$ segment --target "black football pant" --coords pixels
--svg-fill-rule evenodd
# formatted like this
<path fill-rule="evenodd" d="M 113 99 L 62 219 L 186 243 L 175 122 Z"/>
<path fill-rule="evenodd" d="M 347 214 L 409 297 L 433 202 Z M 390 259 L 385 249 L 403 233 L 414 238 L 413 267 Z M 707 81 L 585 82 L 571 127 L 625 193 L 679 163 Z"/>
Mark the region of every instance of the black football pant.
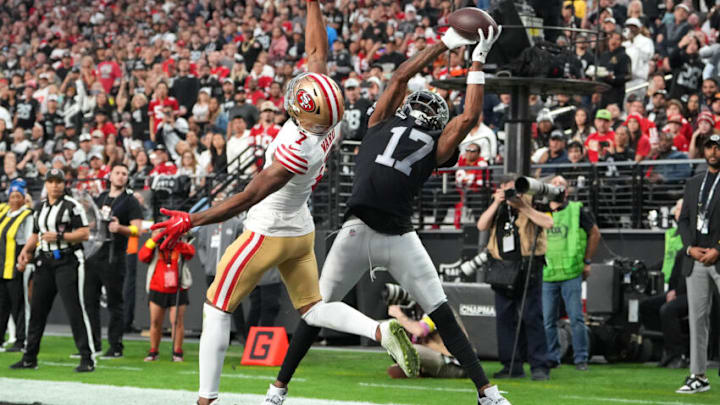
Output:
<path fill-rule="evenodd" d="M 128 254 L 126 258 L 126 273 L 123 288 L 124 311 L 123 320 L 125 330 L 129 329 L 133 326 L 136 294 L 136 283 L 138 258 L 137 254 Z"/>
<path fill-rule="evenodd" d="M 9 317 L 12 316 L 14 322 L 16 326 L 16 346 L 24 346 L 26 336 L 25 331 L 25 303 L 24 298 L 23 275 L 15 270 L 13 279 L 4 279 L 0 278 L 0 346 L 3 342 Z"/>
<path fill-rule="evenodd" d="M 110 251 L 106 244 L 88 260 L 87 269 L 87 280 L 85 284 L 85 298 L 90 321 L 95 350 L 100 351 L 102 346 L 102 340 L 100 308 L 101 287 L 105 287 L 107 298 L 107 309 L 110 316 L 108 326 L 108 340 L 110 348 L 114 351 L 123 351 L 122 341 L 124 329 L 124 316 L 123 295 L 124 279 L 126 268 L 125 253 L 114 252 L 111 263 L 110 258 Z"/>
<path fill-rule="evenodd" d="M 33 277 L 33 291 L 31 303 L 29 327 L 28 326 L 26 351 L 23 357 L 26 361 L 35 361 L 39 352 L 41 339 L 44 333 L 45 326 L 56 295 L 59 294 L 69 321 L 76 346 L 80 354 L 84 358 L 89 359 L 93 350 L 93 344 L 89 321 L 82 292 L 85 281 L 85 265 L 81 250 L 75 253 L 67 253 L 57 260 L 50 255 L 40 254 Z"/>
<path fill-rule="evenodd" d="M 522 291 L 517 291 L 511 295 L 495 290 L 495 301 L 498 349 L 500 362 L 506 367 L 510 367 L 518 322 L 522 323 L 518 347 L 512 372 L 516 373 L 525 359 L 530 365 L 532 370 L 539 369 L 548 370 L 548 361 L 546 337 L 543 321 L 542 302 L 542 262 L 537 257 L 533 263 L 541 263 L 534 266 L 528 287 L 524 311 L 521 319 L 519 318 L 522 298 Z M 521 286 L 524 286 L 526 274 L 524 270 L 519 276 L 522 277 Z M 527 268 L 527 264 L 523 260 L 523 265 Z"/>
<path fill-rule="evenodd" d="M 662 295 L 646 299 L 641 302 L 639 307 L 642 324 L 649 330 L 662 331 L 664 342 L 664 348 L 668 356 L 672 357 L 676 357 L 689 354 L 689 334 L 683 333 L 683 324 L 687 327 L 688 323 L 687 319 L 689 312 L 687 295 L 679 295 L 672 301 L 666 303 L 666 296 Z"/>
<path fill-rule="evenodd" d="M 258 326 L 274 326 L 275 321 L 280 309 L 280 298 L 282 291 L 282 283 L 272 283 L 274 284 L 256 286 L 249 296 L 251 305 L 247 321 L 247 327 Z"/>

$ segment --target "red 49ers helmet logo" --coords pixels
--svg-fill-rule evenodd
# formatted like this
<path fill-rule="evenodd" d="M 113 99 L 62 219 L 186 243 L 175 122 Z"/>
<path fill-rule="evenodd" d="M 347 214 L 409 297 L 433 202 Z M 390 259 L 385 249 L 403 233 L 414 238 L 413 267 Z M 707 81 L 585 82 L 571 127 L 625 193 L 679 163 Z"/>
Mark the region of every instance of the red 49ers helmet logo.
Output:
<path fill-rule="evenodd" d="M 299 106 L 305 111 L 312 112 L 317 108 L 314 101 L 308 92 L 301 88 L 296 95 L 296 100 Z"/>

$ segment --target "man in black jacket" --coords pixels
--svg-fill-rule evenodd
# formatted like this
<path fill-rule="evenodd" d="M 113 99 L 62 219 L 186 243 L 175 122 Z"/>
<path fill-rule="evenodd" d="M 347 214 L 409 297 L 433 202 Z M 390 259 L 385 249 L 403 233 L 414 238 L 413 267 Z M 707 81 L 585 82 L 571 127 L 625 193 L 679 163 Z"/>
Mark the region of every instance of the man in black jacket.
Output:
<path fill-rule="evenodd" d="M 195 76 L 190 73 L 190 64 L 188 59 L 183 58 L 178 61 L 178 67 L 179 71 L 178 75 L 173 82 L 172 88 L 170 89 L 171 95 L 177 99 L 182 111 L 183 106 L 184 110 L 181 115 L 187 119 L 191 115 L 192 109 L 197 99 L 200 88 L 200 80 Z"/>
<path fill-rule="evenodd" d="M 608 51 L 602 54 L 598 58 L 598 66 L 605 67 L 609 74 L 601 79 L 613 88 L 603 94 L 603 106 L 614 103 L 619 105 L 623 105 L 625 90 L 625 83 L 631 79 L 631 61 L 625 50 L 621 45 L 622 41 L 622 35 L 618 32 L 614 32 L 610 34 L 608 41 Z"/>
<path fill-rule="evenodd" d="M 707 369 L 707 351 L 709 336 L 709 318 L 714 287 L 720 291 L 720 220 L 720 191 L 717 186 L 720 182 L 720 135 L 713 135 L 704 144 L 704 153 L 708 168 L 706 172 L 689 180 L 686 185 L 683 206 L 678 224 L 678 228 L 688 258 L 684 262 L 682 269 L 687 281 L 690 333 L 690 375 L 683 386 L 675 392 L 681 393 L 695 393 L 710 390 L 709 381 L 705 374 Z"/>

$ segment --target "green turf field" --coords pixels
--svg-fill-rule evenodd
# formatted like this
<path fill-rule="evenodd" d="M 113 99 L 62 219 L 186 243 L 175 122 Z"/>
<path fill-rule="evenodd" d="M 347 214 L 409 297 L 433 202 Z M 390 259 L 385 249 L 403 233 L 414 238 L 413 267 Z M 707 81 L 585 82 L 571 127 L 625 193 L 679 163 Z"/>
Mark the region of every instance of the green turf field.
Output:
<path fill-rule="evenodd" d="M 680 386 L 687 371 L 660 369 L 651 365 L 624 364 L 620 365 L 592 365 L 589 372 L 576 372 L 572 366 L 564 365 L 552 372 L 551 380 L 546 382 L 533 382 L 528 378 L 521 380 L 499 380 L 499 385 L 513 405 L 526 404 L 720 404 L 720 380 L 715 369 L 711 370 L 710 377 L 713 388 L 710 392 L 692 395 L 675 395 L 674 390 Z M 296 380 L 291 385 L 291 397 L 298 397 L 379 403 L 412 404 L 474 404 L 475 397 L 470 380 L 446 380 L 432 379 L 392 380 L 384 373 L 389 363 L 387 355 L 381 353 L 316 349 L 310 352 L 296 374 Z M 38 370 L 9 370 L 8 366 L 21 358 L 18 353 L 0 353 L 0 377 L 74 382 L 150 388 L 179 389 L 193 391 L 197 389 L 197 343 L 186 343 L 185 348 L 186 362 L 173 364 L 169 359 L 170 350 L 169 343 L 163 342 L 160 349 L 160 361 L 145 364 L 142 360 L 148 348 L 148 343 L 140 341 L 126 341 L 125 359 L 100 360 L 94 373 L 80 375 L 72 372 L 78 361 L 67 357 L 76 350 L 71 339 L 66 337 L 47 337 L 43 339 Z M 263 394 L 279 368 L 239 366 L 242 347 L 232 346 L 227 357 L 221 385 L 221 392 Z M 497 362 L 488 362 L 483 364 L 489 375 L 500 368 Z M 0 386 L 0 400 L 11 400 L 3 397 L 3 390 Z"/>

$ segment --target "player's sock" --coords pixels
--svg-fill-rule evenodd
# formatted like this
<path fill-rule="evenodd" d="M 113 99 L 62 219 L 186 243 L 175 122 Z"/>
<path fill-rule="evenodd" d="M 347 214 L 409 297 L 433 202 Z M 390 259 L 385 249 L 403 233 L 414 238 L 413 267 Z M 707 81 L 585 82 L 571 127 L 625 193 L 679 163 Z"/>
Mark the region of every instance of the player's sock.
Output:
<path fill-rule="evenodd" d="M 203 325 L 199 348 L 199 396 L 204 398 L 213 399 L 218 397 L 220 378 L 225 355 L 229 344 L 230 331 L 231 327 L 231 315 L 205 303 L 203 310 Z"/>
<path fill-rule="evenodd" d="M 301 319 L 293 335 L 290 345 L 283 362 L 277 378 L 281 383 L 288 384 L 300 362 L 316 339 L 319 333 L 321 328 L 309 326 L 305 320 Z"/>
<path fill-rule="evenodd" d="M 342 302 L 318 302 L 301 317 L 311 326 L 328 328 L 347 333 L 363 336 L 375 341 L 375 334 L 379 323 Z"/>
<path fill-rule="evenodd" d="M 459 361 L 469 377 L 474 383 L 478 390 L 489 383 L 489 381 L 467 337 L 460 327 L 448 303 L 444 302 L 438 309 L 429 314 L 430 317 L 435 324 L 442 339 L 449 352 Z"/>

